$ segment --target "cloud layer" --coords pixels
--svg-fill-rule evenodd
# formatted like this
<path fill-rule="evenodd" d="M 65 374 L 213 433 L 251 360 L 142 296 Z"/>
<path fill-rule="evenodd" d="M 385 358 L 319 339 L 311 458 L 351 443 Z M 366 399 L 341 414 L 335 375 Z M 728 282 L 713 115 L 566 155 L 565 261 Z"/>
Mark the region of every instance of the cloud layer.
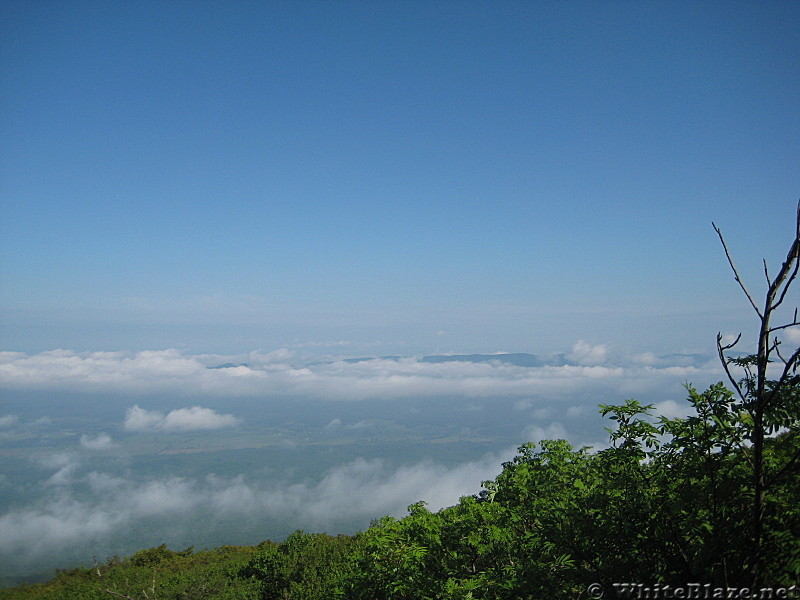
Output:
<path fill-rule="evenodd" d="M 9 389 L 63 390 L 87 392 L 98 391 L 129 394 L 164 393 L 192 396 L 292 396 L 338 400 L 355 400 L 417 396 L 528 396 L 533 393 L 554 398 L 573 393 L 607 390 L 632 395 L 650 392 L 666 383 L 689 381 L 701 386 L 721 378 L 717 361 L 700 356 L 685 354 L 659 358 L 650 354 L 614 355 L 608 347 L 579 341 L 568 356 L 572 364 L 536 366 L 519 366 L 498 361 L 482 362 L 451 361 L 427 362 L 415 357 L 307 362 L 286 350 L 237 356 L 186 355 L 176 350 L 150 351 L 136 353 L 52 351 L 31 355 L 10 352 L 0 353 L 0 384 Z M 140 410 L 131 416 L 131 428 L 152 427 L 179 429 L 188 423 L 218 422 L 218 418 L 195 407 L 184 413 L 157 415 Z"/>
<path fill-rule="evenodd" d="M 55 471 L 41 484 L 49 490 L 37 503 L 0 514 L 0 563 L 18 569 L 53 560 L 67 551 L 84 553 L 82 561 L 96 552 L 96 547 L 147 522 L 165 522 L 165 529 L 144 543 L 155 545 L 162 542 L 171 530 L 182 528 L 188 531 L 205 515 L 214 515 L 210 523 L 230 519 L 245 519 L 251 523 L 284 523 L 288 527 L 302 526 L 311 530 L 338 532 L 354 526 L 365 528 L 372 519 L 384 515 L 402 516 L 408 504 L 424 499 L 435 509 L 456 503 L 460 496 L 478 492 L 481 481 L 496 476 L 501 462 L 513 454 L 510 450 L 507 454 L 486 456 L 483 460 L 466 462 L 453 468 L 429 461 L 390 469 L 382 460 L 358 459 L 331 469 L 316 481 L 300 483 L 250 478 L 244 476 L 224 477 L 211 474 L 203 478 L 163 477 L 143 480 L 129 479 L 98 471 L 78 475 L 80 461 L 74 456 L 56 454 L 41 464 Z M 260 541 L 254 532 L 251 544 Z"/>
<path fill-rule="evenodd" d="M 597 402 L 635 397 L 654 403 L 668 416 L 686 413 L 681 385 L 686 380 L 701 388 L 722 378 L 717 361 L 693 353 L 659 356 L 651 354 L 625 355 L 608 346 L 578 341 L 560 360 L 528 366 L 497 360 L 425 360 L 421 357 L 310 360 L 285 350 L 236 356 L 192 355 L 174 349 L 133 353 L 56 350 L 37 354 L 0 352 L 0 383 L 6 390 L 93 393 L 125 398 L 124 432 L 171 432 L 206 431 L 237 426 L 242 421 L 236 416 L 204 407 L 228 398 L 302 398 L 337 401 L 401 400 L 405 398 L 426 398 L 425 407 L 445 405 L 490 428 L 489 407 L 507 406 L 523 441 L 567 436 L 574 444 L 598 446 L 595 435 L 577 428 L 595 418 Z M 448 465 L 431 460 L 391 466 L 381 460 L 360 458 L 333 467 L 315 480 L 282 478 L 275 473 L 228 470 L 228 476 L 208 475 L 148 477 L 127 471 L 114 471 L 96 454 L 125 444 L 100 431 L 116 432 L 104 424 L 72 441 L 72 449 L 38 458 L 35 464 L 45 471 L 29 494 L 34 500 L 10 507 L 0 514 L 0 563 L 12 570 L 30 570 L 35 565 L 58 561 L 71 551 L 78 561 L 102 552 L 103 545 L 131 532 L 153 532 L 137 543 L 155 545 L 195 530 L 196 523 L 272 523 L 287 527 L 336 532 L 366 527 L 371 519 L 387 514 L 401 516 L 410 503 L 423 499 L 435 508 L 455 503 L 461 495 L 478 492 L 481 481 L 493 477 L 513 451 Z M 317 427 L 326 435 L 368 430 L 371 422 L 363 413 L 363 405 L 353 404 L 349 414 L 343 404 L 331 409 Z M 33 417 L 0 414 L 0 435 L 35 430 Z M 153 410 L 153 397 L 166 398 L 184 408 Z M 131 552 L 128 547 L 109 549 L 113 552 Z M 254 533 L 250 543 L 262 540 Z"/>

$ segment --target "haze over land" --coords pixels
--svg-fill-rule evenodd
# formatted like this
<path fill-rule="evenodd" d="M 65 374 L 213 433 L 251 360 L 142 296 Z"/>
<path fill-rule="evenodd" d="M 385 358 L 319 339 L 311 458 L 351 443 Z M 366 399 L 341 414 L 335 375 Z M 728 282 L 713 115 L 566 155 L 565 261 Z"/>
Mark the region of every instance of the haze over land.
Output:
<path fill-rule="evenodd" d="M 800 6 L 796 2 L 610 3 L 559 2 L 437 3 L 58 3 L 9 1 L 0 8 L 0 404 L 0 575 L 19 575 L 167 542 L 176 547 L 258 542 L 299 528 L 352 531 L 421 499 L 440 507 L 476 490 L 522 442 L 554 436 L 599 447 L 607 439 L 595 405 L 635 397 L 671 416 L 685 410 L 683 382 L 701 387 L 722 378 L 713 350 L 716 333 L 752 340 L 755 320 L 731 275 L 710 221 L 722 227 L 744 279 L 760 297 L 765 257 L 772 273 L 784 257 L 800 182 Z M 796 346 L 799 333 L 792 328 L 781 335 Z"/>
<path fill-rule="evenodd" d="M 711 382 L 720 376 L 715 362 L 704 355 L 616 356 L 607 349 L 578 342 L 569 353 L 539 357 L 530 354 L 369 358 L 303 362 L 303 358 L 287 351 L 241 356 L 190 355 L 176 351 L 129 353 L 46 352 L 35 355 L 4 353 L 0 358 L 0 373 L 6 389 L 0 397 L 11 412 L 0 421 L 0 442 L 4 455 L 4 474 L 0 482 L 0 560 L 7 575 L 35 571 L 99 554 L 128 553 L 138 547 L 168 542 L 174 546 L 254 543 L 268 537 L 281 538 L 297 528 L 352 533 L 382 514 L 402 515 L 409 504 L 423 499 L 436 508 L 453 504 L 462 495 L 478 492 L 481 481 L 493 477 L 521 442 L 566 436 L 576 443 L 604 447 L 605 439 L 596 404 L 634 395 L 651 399 L 662 413 L 674 416 L 687 411 L 679 381 Z"/>

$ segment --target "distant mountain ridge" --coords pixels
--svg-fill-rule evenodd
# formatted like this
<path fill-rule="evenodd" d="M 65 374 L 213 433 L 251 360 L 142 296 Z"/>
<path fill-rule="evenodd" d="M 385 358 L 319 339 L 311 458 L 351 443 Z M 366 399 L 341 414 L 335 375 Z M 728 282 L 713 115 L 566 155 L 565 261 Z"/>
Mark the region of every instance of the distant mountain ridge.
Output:
<path fill-rule="evenodd" d="M 488 363 L 502 363 L 517 366 L 527 367 L 560 366 L 571 364 L 566 358 L 564 354 L 556 354 L 543 357 L 528 353 L 500 353 L 496 354 L 462 354 L 426 355 L 420 358 L 418 362 L 435 364 L 451 362 Z M 340 361 L 326 361 L 309 364 L 330 364 L 334 362 L 358 363 L 376 360 L 390 360 L 397 361 L 414 357 L 401 355 L 387 355 L 376 357 L 361 357 L 347 358 Z"/>
<path fill-rule="evenodd" d="M 472 354 L 443 354 L 425 355 L 418 359 L 421 363 L 438 364 L 451 362 L 501 364 L 523 367 L 551 367 L 578 366 L 586 364 L 569 359 L 565 353 L 559 353 L 548 355 L 539 355 L 528 353 L 507 353 L 485 354 L 474 353 Z M 656 357 L 658 362 L 668 363 L 672 366 L 687 366 L 701 364 L 709 360 L 708 356 L 696 353 L 674 353 Z M 342 362 L 352 364 L 377 360 L 388 360 L 397 361 L 413 358 L 412 356 L 398 355 L 385 355 L 376 357 L 356 357 L 334 360 L 310 362 L 307 366 Z M 249 367 L 249 363 L 226 363 L 208 367 L 210 369 L 221 369 L 241 367 Z"/>
<path fill-rule="evenodd" d="M 458 362 L 485 363 L 502 363 L 524 367 L 561 366 L 570 364 L 564 354 L 558 354 L 541 357 L 537 355 L 526 353 L 503 353 L 499 354 L 476 354 L 454 355 L 436 355 L 424 356 L 420 362 L 431 363 Z"/>

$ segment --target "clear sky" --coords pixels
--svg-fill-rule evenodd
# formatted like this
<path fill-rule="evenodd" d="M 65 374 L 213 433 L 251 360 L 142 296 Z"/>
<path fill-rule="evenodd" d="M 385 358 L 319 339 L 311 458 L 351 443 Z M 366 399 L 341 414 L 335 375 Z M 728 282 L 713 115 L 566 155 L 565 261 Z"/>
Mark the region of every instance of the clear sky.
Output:
<path fill-rule="evenodd" d="M 711 349 L 716 331 L 737 330 L 749 322 L 747 307 L 730 275 L 710 221 L 719 223 L 753 288 L 762 284 L 761 257 L 776 267 L 788 249 L 800 183 L 800 2 L 46 2 L 6 0 L 0 9 L 0 292 L 0 349 L 27 352 L 64 348 L 80 351 L 178 348 L 190 352 L 243 352 L 289 348 L 356 354 L 567 350 L 578 340 L 661 352 Z"/>

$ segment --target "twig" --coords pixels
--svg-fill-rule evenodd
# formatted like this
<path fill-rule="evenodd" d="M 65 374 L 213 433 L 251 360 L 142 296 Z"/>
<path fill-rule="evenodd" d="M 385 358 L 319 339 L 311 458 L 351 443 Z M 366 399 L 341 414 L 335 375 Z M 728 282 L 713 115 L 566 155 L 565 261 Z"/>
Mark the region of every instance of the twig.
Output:
<path fill-rule="evenodd" d="M 718 236 L 723 246 L 729 264 L 732 269 L 735 276 L 735 279 L 745 294 L 753 308 L 760 317 L 763 318 L 763 314 L 755 302 L 753 298 L 747 289 L 742 280 L 734 263 L 728 248 L 721 231 L 712 221 L 712 225 Z"/>
<path fill-rule="evenodd" d="M 779 358 L 784 364 L 784 365 L 788 364 L 787 360 L 785 359 L 781 353 L 779 348 L 780 342 L 776 339 L 773 345 L 773 349 Z"/>
<path fill-rule="evenodd" d="M 798 360 L 800 360 L 800 348 L 797 348 L 787 361 L 785 361 L 783 372 L 778 380 L 776 387 L 783 385 L 788 378 L 791 371 L 796 370 L 798 364 Z"/>
<path fill-rule="evenodd" d="M 737 345 L 741 338 L 742 334 L 740 333 L 739 333 L 734 341 L 729 344 L 726 345 L 721 347 L 721 350 L 728 350 L 732 348 L 736 345 Z M 722 338 L 721 333 L 718 333 L 718 347 L 720 347 L 721 340 Z"/>
<path fill-rule="evenodd" d="M 784 329 L 800 325 L 800 321 L 798 321 L 796 317 L 795 317 L 793 321 L 789 323 L 779 326 L 771 327 L 769 330 L 770 333 Z"/>
<path fill-rule="evenodd" d="M 738 383 L 737 383 L 730 370 L 725 356 L 723 351 L 730 349 L 737 344 L 741 336 L 741 332 L 733 343 L 723 346 L 722 343 L 722 334 L 718 332 L 717 339 L 717 346 L 719 358 L 729 380 L 742 400 L 746 402 L 746 399 Z"/>

